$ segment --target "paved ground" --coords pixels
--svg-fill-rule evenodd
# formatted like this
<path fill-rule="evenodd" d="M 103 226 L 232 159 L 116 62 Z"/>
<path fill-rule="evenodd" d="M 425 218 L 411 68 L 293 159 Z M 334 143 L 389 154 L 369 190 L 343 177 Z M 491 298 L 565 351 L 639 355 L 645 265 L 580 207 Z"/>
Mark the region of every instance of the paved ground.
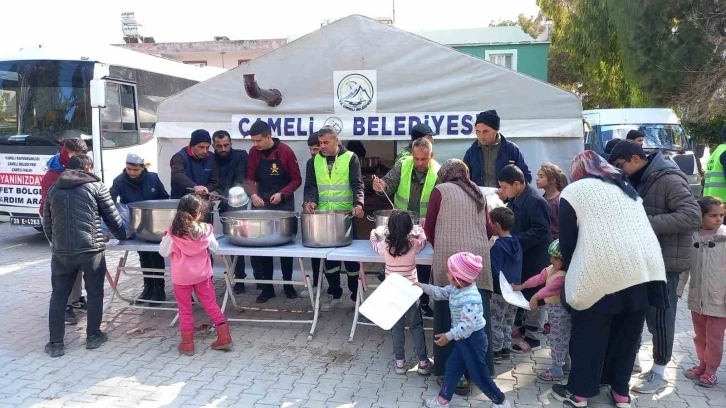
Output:
<path fill-rule="evenodd" d="M 421 407 L 422 400 L 439 392 L 435 380 L 411 373 L 405 376 L 396 375 L 393 369 L 390 335 L 375 327 L 359 327 L 354 343 L 347 342 L 352 316 L 352 302 L 333 313 L 323 314 L 317 335 L 311 342 L 307 341 L 309 326 L 297 324 L 232 323 L 234 348 L 231 352 L 212 351 L 209 347 L 212 339 L 201 335 L 197 340 L 198 354 L 190 358 L 177 353 L 178 327 L 168 328 L 174 312 L 112 309 L 104 319 L 104 330 L 109 333 L 110 342 L 94 352 L 85 350 L 85 318 L 78 325 L 68 327 L 66 335 L 67 353 L 63 358 L 51 359 L 42 351 L 47 339 L 47 309 L 50 292 L 49 271 L 50 253 L 45 239 L 32 229 L 16 229 L 0 223 L 0 407 L 174 407 L 178 406 L 245 407 Z M 710 390 L 697 387 L 683 376 L 682 371 L 694 363 L 693 332 L 685 306 L 680 302 L 673 364 L 667 368 L 673 384 L 659 395 L 639 398 L 634 402 L 637 407 L 726 407 L 726 389 L 722 386 Z M 562 406 L 549 396 L 550 385 L 537 383 L 533 369 L 544 369 L 549 361 L 549 351 L 545 349 L 497 368 L 496 381 L 516 407 Z M 451 406 L 488 407 L 490 403 L 478 391 L 467 398 L 455 397 Z M 645 368 L 651 365 L 647 330 L 640 356 Z M 611 406 L 603 394 L 590 402 L 593 407 Z M 252 304 L 253 293 L 240 296 L 242 303 Z M 139 291 L 139 284 L 131 281 L 124 291 Z M 111 268 L 121 253 L 108 253 Z M 413 360 L 412 347 L 409 338 L 408 355 Z M 726 372 L 722 369 L 719 374 L 722 381 L 726 381 Z M 201 313 L 197 323 L 207 322 Z M 227 316 L 238 316 L 240 312 L 232 311 Z M 221 300 L 221 284 L 217 289 Z M 243 315 L 256 316 L 254 311 Z"/>

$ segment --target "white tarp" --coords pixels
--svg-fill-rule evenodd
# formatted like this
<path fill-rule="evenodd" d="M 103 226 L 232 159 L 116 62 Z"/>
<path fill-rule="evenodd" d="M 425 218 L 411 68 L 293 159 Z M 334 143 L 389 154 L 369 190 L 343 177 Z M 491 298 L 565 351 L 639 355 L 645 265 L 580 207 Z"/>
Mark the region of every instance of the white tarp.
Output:
<path fill-rule="evenodd" d="M 335 22 L 269 53 L 190 88 L 162 102 L 159 108 L 155 135 L 159 137 L 164 159 L 184 144 L 185 140 L 194 129 L 228 130 L 235 139 L 243 138 L 251 123 L 259 118 L 271 124 L 274 134 L 289 143 L 303 162 L 309 132 L 327 124 L 339 126 L 341 139 L 409 141 L 409 129 L 418 122 L 427 122 L 439 135 L 436 139 L 459 139 L 436 142 L 436 159 L 461 158 L 475 136 L 473 125 L 476 112 L 495 108 L 501 118 L 501 134 L 519 144 L 532 171 L 536 172 L 541 161 L 552 161 L 568 169 L 570 159 L 582 149 L 582 104 L 575 95 L 530 77 L 462 53 L 412 34 L 361 16 L 351 16 Z M 249 98 L 245 92 L 243 74 L 256 74 L 260 87 L 278 89 L 282 94 L 282 104 L 270 108 L 262 101 Z M 235 142 L 235 147 L 248 148 L 250 142 Z"/>

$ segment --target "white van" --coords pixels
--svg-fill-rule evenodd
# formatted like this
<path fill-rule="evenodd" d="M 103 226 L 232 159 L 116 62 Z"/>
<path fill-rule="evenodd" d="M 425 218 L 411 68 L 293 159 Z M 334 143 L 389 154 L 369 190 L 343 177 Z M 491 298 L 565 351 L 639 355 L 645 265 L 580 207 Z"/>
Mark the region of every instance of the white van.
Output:
<path fill-rule="evenodd" d="M 694 154 L 692 142 L 683 130 L 679 118 L 671 109 L 659 108 L 632 108 L 628 109 L 599 109 L 582 111 L 584 118 L 590 129 L 584 136 L 585 149 L 594 151 L 599 154 L 603 154 L 606 143 L 613 138 L 625 139 L 630 130 L 639 130 L 645 135 L 644 150 L 648 153 L 659 150 L 670 157 L 679 167 L 686 174 L 694 196 L 700 197 L 703 190 L 699 159 L 703 156 L 705 146 L 701 145 L 697 146 Z"/>

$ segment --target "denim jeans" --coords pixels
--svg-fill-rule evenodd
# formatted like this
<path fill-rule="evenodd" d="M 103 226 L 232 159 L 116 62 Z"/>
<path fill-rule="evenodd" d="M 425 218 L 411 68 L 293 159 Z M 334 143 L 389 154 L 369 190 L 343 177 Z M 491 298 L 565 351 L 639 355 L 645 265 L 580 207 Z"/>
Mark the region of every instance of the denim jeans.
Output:
<path fill-rule="evenodd" d="M 427 360 L 428 356 L 424 331 L 420 304 L 418 299 L 405 314 L 394 325 L 391 330 L 393 342 L 394 355 L 396 360 L 405 360 L 405 327 L 408 326 L 410 331 L 413 336 L 417 356 L 419 362 Z"/>
<path fill-rule="evenodd" d="M 73 255 L 68 256 L 52 255 L 51 268 L 52 291 L 49 309 L 49 320 L 50 342 L 55 343 L 63 342 L 65 330 L 65 322 L 64 317 L 66 305 L 79 271 L 82 270 L 87 296 L 87 335 L 95 335 L 99 333 L 102 316 L 104 289 L 104 279 L 106 271 L 105 252 Z"/>
<path fill-rule="evenodd" d="M 487 366 L 486 357 L 488 346 L 487 336 L 482 328 L 467 338 L 455 341 L 454 348 L 446 363 L 446 367 L 444 377 L 444 381 L 439 396 L 450 402 L 457 384 L 465 372 L 468 372 L 471 379 L 490 400 L 496 404 L 502 404 L 505 399 L 504 395 L 494 382 Z"/>

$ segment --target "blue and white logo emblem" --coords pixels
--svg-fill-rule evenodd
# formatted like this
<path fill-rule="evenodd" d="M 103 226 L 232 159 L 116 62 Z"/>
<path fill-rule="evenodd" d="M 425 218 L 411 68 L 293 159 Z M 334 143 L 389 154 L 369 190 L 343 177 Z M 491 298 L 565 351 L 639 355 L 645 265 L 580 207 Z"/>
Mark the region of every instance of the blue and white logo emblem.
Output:
<path fill-rule="evenodd" d="M 324 121 L 323 127 L 330 127 L 334 129 L 339 135 L 343 129 L 343 122 L 340 118 L 336 117 L 330 117 Z"/>
<path fill-rule="evenodd" d="M 341 106 L 350 111 L 356 112 L 364 110 L 370 105 L 373 100 L 374 92 L 374 88 L 372 82 L 366 77 L 360 74 L 351 74 L 346 76 L 338 83 L 336 96 Z"/>

